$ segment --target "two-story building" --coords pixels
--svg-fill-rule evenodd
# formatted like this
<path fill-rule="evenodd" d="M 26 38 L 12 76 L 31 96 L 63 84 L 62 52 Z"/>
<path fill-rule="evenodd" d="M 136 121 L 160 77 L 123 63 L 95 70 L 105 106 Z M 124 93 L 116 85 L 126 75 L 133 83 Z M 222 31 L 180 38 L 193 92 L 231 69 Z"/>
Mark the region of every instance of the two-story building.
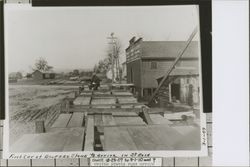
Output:
<path fill-rule="evenodd" d="M 129 42 L 129 46 L 126 50 L 127 76 L 127 82 L 135 84 L 135 89 L 139 95 L 140 98 L 147 99 L 153 94 L 153 91 L 158 87 L 159 78 L 163 77 L 172 65 L 177 57 L 183 50 L 186 44 L 186 41 L 145 41 L 141 38 L 136 40 L 134 36 Z M 183 96 L 187 96 L 186 89 L 183 87 L 190 87 L 187 85 L 192 84 L 192 88 L 193 92 L 196 92 L 197 96 L 195 95 L 194 99 L 199 99 L 199 81 L 198 75 L 199 73 L 198 68 L 199 70 L 199 47 L 197 41 L 193 41 L 188 47 L 180 60 L 177 64 L 172 74 L 173 75 L 175 74 L 182 78 L 177 80 L 172 83 L 171 91 L 169 96 L 171 101 L 173 97 L 178 100 L 183 101 L 185 104 L 187 98 Z"/>

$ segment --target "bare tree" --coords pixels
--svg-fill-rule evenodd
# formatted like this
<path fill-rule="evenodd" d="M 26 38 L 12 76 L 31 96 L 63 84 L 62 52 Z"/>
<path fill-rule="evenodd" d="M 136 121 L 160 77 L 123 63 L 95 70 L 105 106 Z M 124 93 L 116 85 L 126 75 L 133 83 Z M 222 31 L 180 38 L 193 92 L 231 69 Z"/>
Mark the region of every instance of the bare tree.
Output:
<path fill-rule="evenodd" d="M 73 70 L 73 75 L 75 76 L 79 76 L 80 73 L 78 69 L 74 69 L 76 70 Z"/>
<path fill-rule="evenodd" d="M 106 73 L 110 70 L 112 69 L 112 62 L 113 64 L 116 72 L 116 79 L 119 79 L 120 77 L 120 55 L 121 55 L 123 51 L 122 49 L 122 45 L 119 39 L 117 37 L 111 44 L 107 49 L 106 56 L 104 59 L 99 61 L 98 64 L 95 65 L 94 70 L 95 72 L 100 73 Z M 111 57 L 114 56 L 113 58 Z M 113 59 L 113 62 L 112 61 Z"/>
<path fill-rule="evenodd" d="M 41 57 L 37 60 L 36 59 L 35 68 L 34 66 L 33 71 L 37 70 L 47 72 L 45 71 L 49 71 L 53 69 L 53 67 L 48 65 L 48 63 L 45 58 Z"/>
<path fill-rule="evenodd" d="M 108 58 L 103 59 L 105 60 L 100 60 L 94 67 L 94 72 L 99 73 L 104 73 L 108 72 L 108 71 L 110 68 L 110 64 Z"/>

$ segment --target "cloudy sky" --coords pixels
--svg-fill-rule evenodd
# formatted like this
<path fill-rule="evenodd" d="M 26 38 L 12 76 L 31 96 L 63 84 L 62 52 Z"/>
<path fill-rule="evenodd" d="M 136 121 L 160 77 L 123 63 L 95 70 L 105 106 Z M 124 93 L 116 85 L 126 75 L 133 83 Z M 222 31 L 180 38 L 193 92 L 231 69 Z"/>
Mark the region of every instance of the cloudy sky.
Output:
<path fill-rule="evenodd" d="M 198 8 L 195 6 L 172 6 L 150 7 L 66 7 L 55 8 L 51 7 L 47 8 L 33 8 L 28 5 L 11 5 L 6 5 L 5 12 L 5 33 L 6 55 L 8 59 L 9 72 L 22 71 L 28 72 L 30 68 L 39 57 L 43 57 L 56 69 L 87 69 L 91 68 L 101 59 L 105 58 L 108 48 L 108 38 L 112 31 L 121 43 L 123 52 L 122 55 L 122 62 L 125 61 L 125 48 L 128 47 L 128 41 L 134 36 L 141 37 L 145 40 L 156 41 L 179 41 L 187 40 L 196 25 L 198 25 Z"/>

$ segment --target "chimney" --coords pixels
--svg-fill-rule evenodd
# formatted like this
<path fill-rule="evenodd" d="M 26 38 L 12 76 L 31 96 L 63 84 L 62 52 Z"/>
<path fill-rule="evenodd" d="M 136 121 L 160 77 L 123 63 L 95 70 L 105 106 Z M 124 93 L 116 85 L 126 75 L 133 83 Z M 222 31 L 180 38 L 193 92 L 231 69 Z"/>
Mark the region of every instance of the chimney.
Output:
<path fill-rule="evenodd" d="M 136 37 L 135 36 L 131 38 L 129 42 L 131 46 L 135 41 Z"/>

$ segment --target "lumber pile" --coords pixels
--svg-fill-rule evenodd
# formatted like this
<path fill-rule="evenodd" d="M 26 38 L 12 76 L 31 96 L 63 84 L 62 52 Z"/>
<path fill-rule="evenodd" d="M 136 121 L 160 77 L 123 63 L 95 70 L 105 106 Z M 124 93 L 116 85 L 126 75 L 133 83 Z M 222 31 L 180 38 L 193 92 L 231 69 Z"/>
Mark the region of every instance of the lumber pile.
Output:
<path fill-rule="evenodd" d="M 73 102 L 74 105 L 89 105 L 91 98 L 91 97 L 82 96 L 78 96 Z"/>

